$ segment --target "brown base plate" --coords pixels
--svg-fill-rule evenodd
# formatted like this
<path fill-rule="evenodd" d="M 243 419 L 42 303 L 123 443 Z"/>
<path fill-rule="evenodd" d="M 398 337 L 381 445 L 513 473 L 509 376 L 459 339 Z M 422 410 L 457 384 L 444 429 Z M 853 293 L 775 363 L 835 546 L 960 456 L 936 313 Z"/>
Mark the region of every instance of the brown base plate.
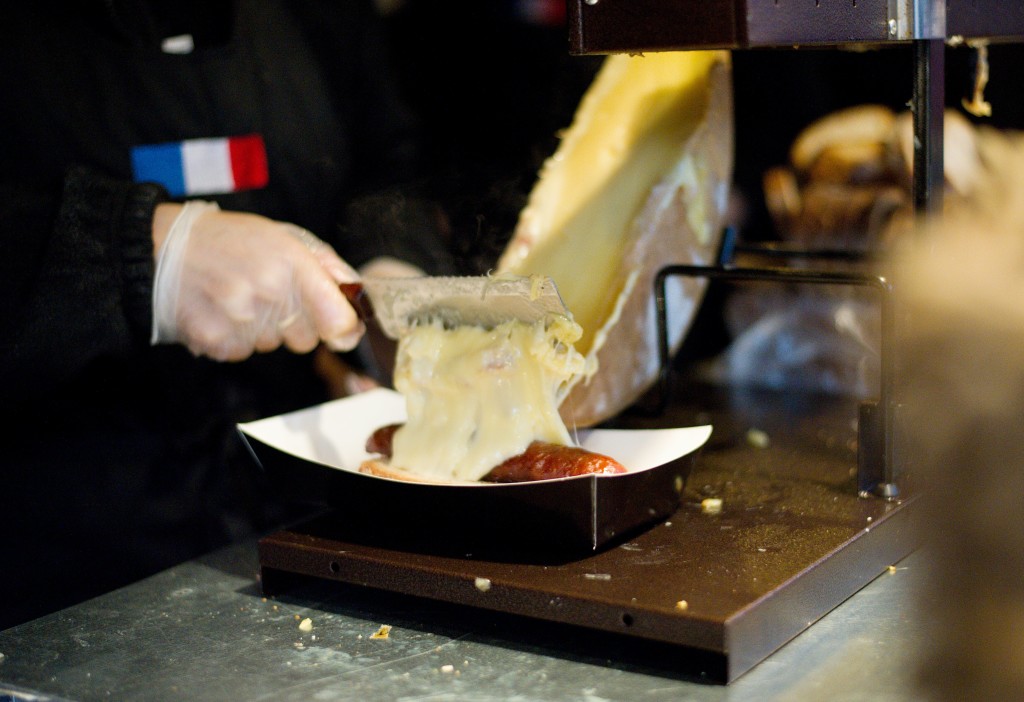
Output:
<path fill-rule="evenodd" d="M 667 521 L 622 539 L 595 554 L 567 561 L 482 558 L 422 547 L 422 538 L 415 548 L 373 539 L 373 525 L 347 523 L 342 515 L 331 514 L 261 539 L 259 550 L 264 592 L 277 595 L 295 575 L 310 576 L 487 610 L 582 627 L 679 647 L 681 656 L 701 657 L 711 677 L 727 683 L 744 673 L 913 550 L 917 543 L 912 521 L 917 500 L 903 480 L 903 497 L 896 501 L 857 497 L 856 488 L 855 404 L 762 393 L 714 395 L 720 414 L 676 408 L 659 420 L 625 419 L 632 426 L 685 421 L 712 422 L 716 431 L 690 476 L 680 507 Z M 709 513 L 701 505 L 707 496 L 723 500 L 721 513 Z M 706 393 L 694 402 L 707 408 L 710 396 Z M 381 504 L 380 520 L 388 521 L 387 506 Z"/>

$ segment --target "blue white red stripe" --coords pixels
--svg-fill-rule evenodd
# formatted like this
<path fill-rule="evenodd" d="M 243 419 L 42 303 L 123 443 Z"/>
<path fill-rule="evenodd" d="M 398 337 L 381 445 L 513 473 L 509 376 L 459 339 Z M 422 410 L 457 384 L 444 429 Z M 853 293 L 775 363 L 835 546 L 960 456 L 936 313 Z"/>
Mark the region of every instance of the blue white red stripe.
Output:
<path fill-rule="evenodd" d="M 265 145 L 261 134 L 251 134 L 241 136 L 221 138 L 205 138 L 138 146 L 132 149 L 131 156 L 134 181 L 139 182 L 156 182 L 162 184 L 174 197 L 221 194 L 266 187 L 269 179 Z"/>

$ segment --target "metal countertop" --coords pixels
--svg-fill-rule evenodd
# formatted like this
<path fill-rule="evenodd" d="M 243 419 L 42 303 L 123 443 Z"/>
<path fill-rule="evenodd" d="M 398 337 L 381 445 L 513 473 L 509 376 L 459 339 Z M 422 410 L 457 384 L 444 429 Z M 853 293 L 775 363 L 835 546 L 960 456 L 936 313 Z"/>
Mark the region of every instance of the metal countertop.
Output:
<path fill-rule="evenodd" d="M 928 637 L 924 624 L 915 614 L 915 585 L 923 580 L 928 560 L 918 551 L 877 579 L 734 683 L 724 686 L 672 672 L 672 650 L 653 653 L 627 642 L 599 642 L 592 632 L 481 612 L 324 581 L 307 582 L 277 598 L 264 598 L 258 586 L 256 543 L 244 543 L 178 566 L 123 589 L 0 633 L 0 700 L 276 700 L 433 700 L 510 701 L 781 700 L 888 701 L 922 699 L 914 684 L 916 657 Z M 392 627 L 386 638 L 374 638 L 384 624 Z M 308 617 L 312 629 L 300 626 Z"/>

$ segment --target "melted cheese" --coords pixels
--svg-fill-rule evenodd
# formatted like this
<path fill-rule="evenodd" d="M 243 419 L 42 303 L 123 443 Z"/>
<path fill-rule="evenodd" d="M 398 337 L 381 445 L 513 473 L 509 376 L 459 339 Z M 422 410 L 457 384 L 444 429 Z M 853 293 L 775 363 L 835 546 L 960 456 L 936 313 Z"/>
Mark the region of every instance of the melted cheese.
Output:
<path fill-rule="evenodd" d="M 406 397 L 407 421 L 394 435 L 391 465 L 422 476 L 440 480 L 478 480 L 501 462 L 524 451 L 533 440 L 572 445 L 572 439 L 557 409 L 562 400 L 577 381 L 594 373 L 595 366 L 572 347 L 582 333 L 580 326 L 566 317 L 558 317 L 532 324 L 510 321 L 491 329 L 471 325 L 445 329 L 439 322 L 416 326 L 399 341 L 394 377 L 395 387 Z"/>

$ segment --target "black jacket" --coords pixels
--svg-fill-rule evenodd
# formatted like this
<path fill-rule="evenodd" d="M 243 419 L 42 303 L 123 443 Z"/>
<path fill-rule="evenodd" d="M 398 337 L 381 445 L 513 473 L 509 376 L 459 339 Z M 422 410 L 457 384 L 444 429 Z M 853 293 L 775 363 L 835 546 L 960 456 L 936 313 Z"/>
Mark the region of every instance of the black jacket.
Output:
<path fill-rule="evenodd" d="M 22 3 L 5 14 L 5 41 L 0 43 L 0 415 L 5 438 L 0 455 L 0 505 L 5 525 L 0 540 L 0 627 L 125 582 L 287 518 L 290 513 L 273 502 L 235 435 L 234 423 L 314 404 L 325 397 L 308 357 L 279 352 L 230 365 L 193 358 L 183 347 L 149 347 L 153 265 L 150 221 L 154 206 L 170 196 L 160 184 L 134 182 L 130 154 L 135 146 L 257 133 L 266 145 L 269 181 L 265 188 L 203 196 L 231 208 L 298 223 L 329 241 L 354 265 L 386 252 L 439 272 L 445 263 L 430 223 L 406 196 L 416 174 L 413 125 L 388 82 L 386 54 L 369 1 L 249 0 L 190 2 L 92 1 L 77 3 Z M 187 55 L 161 51 L 163 37 L 191 33 L 196 49 Z M 386 203 L 385 214 L 365 203 Z"/>

